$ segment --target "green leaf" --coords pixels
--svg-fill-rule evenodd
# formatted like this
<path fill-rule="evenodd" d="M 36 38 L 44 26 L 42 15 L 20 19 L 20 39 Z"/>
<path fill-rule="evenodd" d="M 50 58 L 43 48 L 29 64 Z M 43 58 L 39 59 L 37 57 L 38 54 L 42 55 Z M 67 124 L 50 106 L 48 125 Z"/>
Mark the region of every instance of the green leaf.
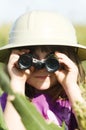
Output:
<path fill-rule="evenodd" d="M 6 74 L 4 69 L 5 69 L 3 65 L 0 63 L 0 86 L 2 90 L 10 94 L 14 94 L 13 93 L 10 87 L 10 80 L 7 74 Z"/>

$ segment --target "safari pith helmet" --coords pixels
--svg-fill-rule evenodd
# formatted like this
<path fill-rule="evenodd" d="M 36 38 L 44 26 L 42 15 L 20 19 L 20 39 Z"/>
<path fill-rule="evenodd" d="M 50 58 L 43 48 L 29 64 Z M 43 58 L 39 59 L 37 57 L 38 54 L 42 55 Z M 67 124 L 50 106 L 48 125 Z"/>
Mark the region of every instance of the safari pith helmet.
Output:
<path fill-rule="evenodd" d="M 32 46 L 41 45 L 56 45 L 65 46 L 74 47 L 78 48 L 78 54 L 81 60 L 85 60 L 86 58 L 86 46 L 79 45 L 77 42 L 75 31 L 75 30 L 71 23 L 65 18 L 59 14 L 55 12 L 47 11 L 33 11 L 26 13 L 19 17 L 15 22 L 12 28 L 11 32 L 9 36 L 9 44 L 6 45 L 0 48 L 0 61 L 3 62 L 8 58 L 10 50 L 11 49 L 18 47 Z"/>

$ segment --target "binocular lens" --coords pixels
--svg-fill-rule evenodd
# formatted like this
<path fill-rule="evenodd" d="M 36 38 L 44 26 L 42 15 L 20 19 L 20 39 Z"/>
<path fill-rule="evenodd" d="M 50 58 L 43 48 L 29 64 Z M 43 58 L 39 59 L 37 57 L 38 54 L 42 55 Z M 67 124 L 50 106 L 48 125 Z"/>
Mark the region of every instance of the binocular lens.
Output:
<path fill-rule="evenodd" d="M 54 72 L 59 69 L 59 64 L 58 60 L 54 57 L 52 57 L 47 60 L 46 61 L 45 65 L 47 70 L 49 71 L 47 72 Z"/>
<path fill-rule="evenodd" d="M 18 64 L 19 68 L 23 70 L 23 69 L 27 69 L 31 67 L 32 65 L 32 60 L 31 55 L 26 54 L 22 54 L 24 55 L 21 55 L 18 61 Z"/>

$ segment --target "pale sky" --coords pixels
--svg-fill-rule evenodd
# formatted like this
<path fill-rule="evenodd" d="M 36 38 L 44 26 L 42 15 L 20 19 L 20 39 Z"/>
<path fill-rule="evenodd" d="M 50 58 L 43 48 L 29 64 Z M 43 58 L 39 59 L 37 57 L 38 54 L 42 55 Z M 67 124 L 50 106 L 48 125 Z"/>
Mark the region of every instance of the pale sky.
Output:
<path fill-rule="evenodd" d="M 48 10 L 55 11 L 59 12 L 67 17 L 72 21 L 77 23 L 82 23 L 86 24 L 86 0 L 0 0 L 0 24 L 4 22 L 8 22 L 13 21 L 19 16 L 25 12 L 31 10 L 37 9 L 38 10 Z"/>

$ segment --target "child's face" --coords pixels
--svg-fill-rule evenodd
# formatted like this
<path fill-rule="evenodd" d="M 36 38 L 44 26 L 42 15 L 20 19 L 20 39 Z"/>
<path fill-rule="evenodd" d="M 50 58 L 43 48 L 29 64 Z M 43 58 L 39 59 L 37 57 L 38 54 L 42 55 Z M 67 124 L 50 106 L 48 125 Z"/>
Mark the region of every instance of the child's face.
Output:
<path fill-rule="evenodd" d="M 30 77 L 27 81 L 27 83 L 34 87 L 35 88 L 39 90 L 44 90 L 49 88 L 55 85 L 56 85 L 57 81 L 57 80 L 54 73 L 50 73 L 45 69 L 47 68 L 43 68 L 39 70 L 38 69 L 34 69 L 34 70 Z M 33 52 L 33 53 L 36 58 L 40 60 L 44 59 L 48 56 L 46 55 L 49 55 L 50 52 L 41 51 L 41 49 L 39 48 L 37 49 Z"/>

